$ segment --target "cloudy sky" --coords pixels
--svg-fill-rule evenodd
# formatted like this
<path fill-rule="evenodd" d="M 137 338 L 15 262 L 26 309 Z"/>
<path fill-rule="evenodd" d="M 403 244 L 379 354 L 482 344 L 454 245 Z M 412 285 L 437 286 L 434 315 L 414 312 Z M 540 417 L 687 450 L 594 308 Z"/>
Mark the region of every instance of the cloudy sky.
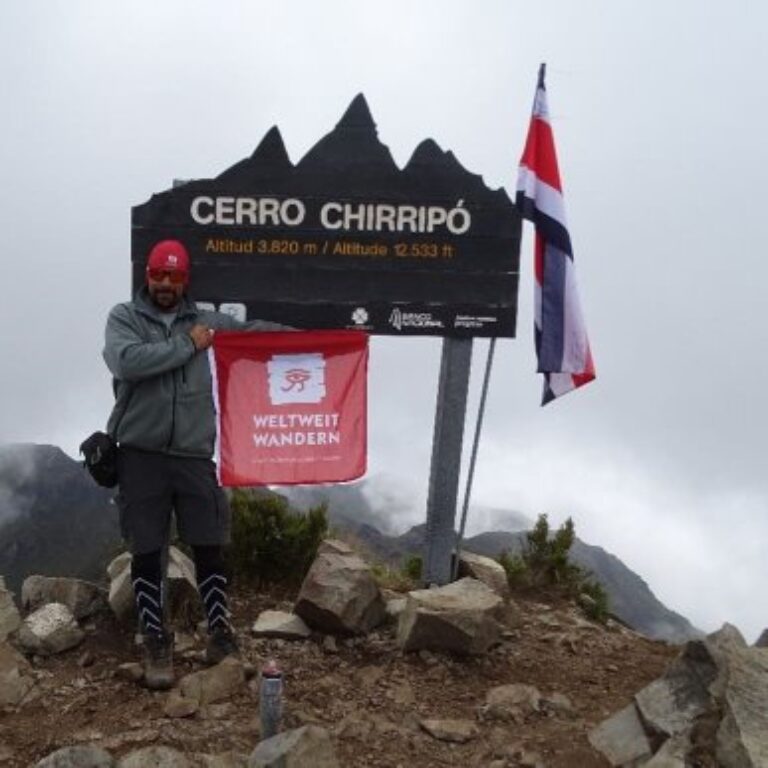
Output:
<path fill-rule="evenodd" d="M 768 574 L 768 501 L 763 394 L 768 388 L 768 327 L 760 314 L 768 280 L 762 233 L 768 125 L 764 94 L 768 59 L 768 9 L 756 0 L 629 1 L 407 0 L 374 1 L 139 0 L 129 3 L 77 0 L 6 0 L 0 7 L 0 85 L 5 107 L 0 125 L 0 441 L 54 442 L 73 454 L 82 436 L 101 426 L 110 406 L 109 379 L 100 357 L 104 319 L 111 305 L 129 296 L 130 209 L 177 178 L 211 177 L 249 154 L 270 126 L 278 124 L 294 163 L 335 124 L 355 94 L 364 91 L 384 142 L 402 167 L 419 141 L 430 136 L 494 188 L 513 190 L 539 63 L 548 62 L 548 88 L 581 290 L 599 381 L 541 410 L 531 339 L 531 239 L 524 238 L 518 339 L 499 342 L 475 484 L 475 501 L 562 521 L 570 514 L 582 539 L 613 552 L 644 577 L 660 599 L 707 631 L 731 620 L 752 640 L 768 622 L 763 592 Z M 438 340 L 377 338 L 373 342 L 370 389 L 370 473 L 416 501 L 398 525 L 423 521 L 440 350 Z M 476 343 L 468 425 L 474 416 L 487 341 Z M 493 525 L 493 519 L 474 519 L 470 530 Z"/>

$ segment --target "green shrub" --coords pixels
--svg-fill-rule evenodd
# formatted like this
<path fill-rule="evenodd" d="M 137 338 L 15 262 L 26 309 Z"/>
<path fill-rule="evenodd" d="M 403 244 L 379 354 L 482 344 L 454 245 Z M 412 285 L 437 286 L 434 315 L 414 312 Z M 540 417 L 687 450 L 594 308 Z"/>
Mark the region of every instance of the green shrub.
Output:
<path fill-rule="evenodd" d="M 587 577 L 580 586 L 580 591 L 582 595 L 586 595 L 589 599 L 579 601 L 585 613 L 589 618 L 604 624 L 609 616 L 609 599 L 607 593 L 602 585 L 598 582 Z"/>
<path fill-rule="evenodd" d="M 406 556 L 401 569 L 404 575 L 416 583 L 420 582 L 422 578 L 423 566 L 423 559 L 421 555 L 411 554 Z"/>
<path fill-rule="evenodd" d="M 317 554 L 318 547 L 329 529 L 325 505 L 313 508 L 305 514 L 291 510 L 287 500 L 282 497 L 259 495 L 249 490 L 235 489 L 231 497 L 232 517 L 232 543 L 228 550 L 228 558 L 235 577 L 251 583 L 284 583 L 294 586 L 302 581 Z"/>
<path fill-rule="evenodd" d="M 508 582 L 511 587 L 521 587 L 529 584 L 529 570 L 527 564 L 520 555 L 511 555 L 506 551 L 499 554 L 498 561 L 505 570 Z"/>
<path fill-rule="evenodd" d="M 609 611 L 608 595 L 603 587 L 584 569 L 569 560 L 570 550 L 575 539 L 575 529 L 572 519 L 568 518 L 553 534 L 550 529 L 547 514 L 540 514 L 532 530 L 526 534 L 526 540 L 521 555 L 512 555 L 504 551 L 497 560 L 504 568 L 511 588 L 542 587 L 554 587 L 562 593 L 572 598 L 580 598 L 583 594 L 587 598 L 579 601 L 586 614 L 592 619 L 603 622 L 607 619 Z"/>

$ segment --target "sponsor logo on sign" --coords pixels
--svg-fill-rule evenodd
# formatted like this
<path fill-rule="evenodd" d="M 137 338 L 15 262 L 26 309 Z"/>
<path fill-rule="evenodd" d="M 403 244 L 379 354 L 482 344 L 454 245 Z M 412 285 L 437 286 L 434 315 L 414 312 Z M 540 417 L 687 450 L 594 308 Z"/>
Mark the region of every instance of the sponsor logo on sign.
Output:
<path fill-rule="evenodd" d="M 398 332 L 404 328 L 442 328 L 444 323 L 440 320 L 435 318 L 430 313 L 420 312 L 404 312 L 399 308 L 395 307 L 390 314 L 389 322 Z"/>
<path fill-rule="evenodd" d="M 493 324 L 498 322 L 498 317 L 482 316 L 457 315 L 454 320 L 454 327 L 473 328 L 481 328 L 489 324 Z"/>
<path fill-rule="evenodd" d="M 363 325 L 367 322 L 369 318 L 369 314 L 364 307 L 358 307 L 352 313 L 351 317 L 353 321 L 356 325 Z"/>
<path fill-rule="evenodd" d="M 325 375 L 325 360 L 322 353 L 306 353 L 295 355 L 273 355 L 268 364 L 269 394 L 272 405 L 278 405 L 301 403 L 321 403 L 326 394 Z"/>
<path fill-rule="evenodd" d="M 245 304 L 239 303 L 222 303 L 220 306 L 220 311 L 225 314 L 227 314 L 239 321 L 244 322 L 246 319 L 247 313 Z"/>

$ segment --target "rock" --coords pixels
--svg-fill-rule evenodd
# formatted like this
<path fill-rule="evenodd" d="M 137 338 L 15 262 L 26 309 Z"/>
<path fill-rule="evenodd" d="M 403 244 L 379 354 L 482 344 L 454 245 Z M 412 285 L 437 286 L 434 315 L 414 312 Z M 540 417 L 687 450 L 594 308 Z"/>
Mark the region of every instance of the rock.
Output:
<path fill-rule="evenodd" d="M 104 589 L 93 583 L 74 578 L 56 577 L 33 575 L 26 578 L 22 584 L 21 597 L 21 603 L 23 608 L 28 611 L 33 611 L 49 603 L 59 603 L 67 606 L 77 621 L 86 618 L 107 607 L 107 595 Z"/>
<path fill-rule="evenodd" d="M 300 640 L 308 638 L 311 633 L 304 621 L 297 615 L 281 611 L 267 610 L 260 613 L 252 627 L 252 633 L 258 637 L 278 638 L 292 640 Z"/>
<path fill-rule="evenodd" d="M 38 609 L 24 620 L 18 632 L 18 642 L 23 650 L 41 655 L 49 655 L 56 654 L 77 646 L 83 639 L 85 635 L 78 625 L 71 611 L 67 606 L 60 603 L 50 603 Z"/>
<path fill-rule="evenodd" d="M 109 579 L 112 580 L 125 570 L 129 569 L 132 559 L 130 552 L 124 552 L 117 556 L 108 564 L 106 569 Z"/>
<path fill-rule="evenodd" d="M 408 598 L 402 597 L 386 600 L 385 607 L 387 620 L 396 623 L 405 609 Z"/>
<path fill-rule="evenodd" d="M 0 577 L 0 643 L 4 641 L 7 637 L 18 629 L 21 623 L 21 618 L 18 610 L 14 602 L 12 593 L 5 588 L 4 578 Z"/>
<path fill-rule="evenodd" d="M 328 731 L 318 726 L 308 725 L 300 728 L 284 732 L 261 742 L 251 754 L 248 761 L 248 768 L 340 768 Z"/>
<path fill-rule="evenodd" d="M 57 750 L 36 763 L 35 768 L 111 768 L 116 765 L 113 757 L 105 750 L 99 747 L 91 745 L 79 745 L 65 747 Z"/>
<path fill-rule="evenodd" d="M 172 690 L 169 694 L 164 707 L 164 714 L 170 718 L 181 718 L 188 717 L 195 714 L 199 709 L 199 704 L 196 699 L 186 698 L 177 690 Z"/>
<path fill-rule="evenodd" d="M 464 551 L 460 554 L 458 574 L 460 578 L 466 576 L 479 580 L 503 598 L 510 596 L 509 584 L 506 572 L 502 565 L 491 558 Z"/>
<path fill-rule="evenodd" d="M 223 702 L 204 706 L 199 711 L 199 718 L 206 720 L 223 720 L 229 718 L 233 713 L 233 704 L 230 702 Z"/>
<path fill-rule="evenodd" d="M 117 764 L 117 768 L 194 768 L 192 763 L 182 752 L 166 746 L 148 746 L 134 751 L 121 758 Z"/>
<path fill-rule="evenodd" d="M 398 645 L 404 650 L 417 650 L 422 649 L 445 650 L 461 654 L 483 654 L 499 640 L 499 626 L 494 615 L 502 604 L 502 599 L 492 590 L 481 582 L 468 577 L 443 587 L 413 591 L 408 594 L 406 607 L 399 620 L 397 638 Z"/>
<path fill-rule="evenodd" d="M 424 719 L 419 722 L 420 727 L 434 738 L 441 741 L 457 743 L 465 743 L 475 738 L 479 732 L 477 727 L 473 721 L 469 720 L 447 719 Z"/>
<path fill-rule="evenodd" d="M 562 693 L 557 692 L 550 695 L 541 697 L 541 705 L 546 709 L 552 712 L 569 716 L 575 715 L 575 711 L 572 703 L 570 699 Z"/>
<path fill-rule="evenodd" d="M 619 766 L 640 764 L 652 756 L 651 745 L 640 720 L 634 702 L 604 721 L 588 734 L 589 741 L 592 746 L 606 757 L 612 766 Z"/>
<path fill-rule="evenodd" d="M 709 710 L 712 706 L 712 701 L 707 688 L 715 679 L 717 672 L 714 662 L 698 640 L 687 644 L 685 650 L 667 669 L 662 677 L 651 683 L 635 695 L 635 701 L 639 713 L 647 729 L 666 737 L 690 731 L 696 718 Z"/>
<path fill-rule="evenodd" d="M 350 555 L 357 556 L 356 551 L 344 541 L 337 539 L 324 539 L 318 547 L 317 553 L 318 555 L 325 554 Z"/>
<path fill-rule="evenodd" d="M 110 768 L 116 765 L 114 758 L 105 749 L 92 745 L 76 745 L 61 748 L 50 754 L 35 764 L 35 768 Z"/>
<path fill-rule="evenodd" d="M 385 604 L 368 565 L 345 544 L 334 540 L 326 540 L 320 547 L 316 558 L 303 582 L 294 610 L 310 626 L 326 633 L 365 634 L 381 623 L 385 617 Z"/>
<path fill-rule="evenodd" d="M 92 666 L 95 662 L 95 658 L 92 652 L 87 650 L 82 653 L 78 659 L 77 663 L 80 668 L 86 668 Z"/>
<path fill-rule="evenodd" d="M 0 706 L 16 706 L 22 702 L 34 685 L 34 681 L 31 675 L 31 668 L 26 659 L 13 648 L 5 642 L 0 642 Z"/>
<path fill-rule="evenodd" d="M 686 762 L 686 756 L 691 747 L 691 743 L 687 733 L 681 733 L 665 741 L 660 748 L 649 761 L 643 764 L 643 768 L 685 768 L 690 764 Z"/>
<path fill-rule="evenodd" d="M 716 656 L 718 652 L 726 654 L 733 649 L 739 649 L 746 648 L 747 644 L 741 632 L 734 626 L 725 622 L 720 630 L 706 636 L 704 643 L 712 655 Z"/>
<path fill-rule="evenodd" d="M 756 641 L 753 647 L 762 648 L 768 648 L 768 628 L 763 630 L 763 631 Z"/>
<path fill-rule="evenodd" d="M 111 578 L 108 595 L 108 603 L 114 615 L 120 620 L 133 620 L 135 617 L 135 606 L 134 595 L 131 581 L 130 568 L 124 568 L 117 571 L 116 575 Z"/>
<path fill-rule="evenodd" d="M 214 667 L 187 675 L 180 680 L 179 689 L 183 697 L 195 700 L 201 705 L 208 704 L 228 699 L 244 690 L 245 684 L 245 675 L 242 664 L 239 660 L 229 657 Z"/>
<path fill-rule="evenodd" d="M 234 752 L 228 752 L 217 755 L 202 754 L 194 755 L 203 768 L 247 768 L 248 759 L 248 755 Z"/>
<path fill-rule="evenodd" d="M 194 563 L 176 547 L 170 546 L 169 551 L 167 588 L 168 592 L 167 602 L 169 622 L 175 626 L 193 629 L 203 616 L 200 600 L 196 585 Z M 119 620 L 128 622 L 135 621 L 135 605 L 130 575 L 130 556 L 124 553 L 113 560 L 107 569 L 111 576 L 108 599 L 109 604 L 114 614 Z"/>
<path fill-rule="evenodd" d="M 761 768 L 768 765 L 768 730 L 766 726 L 766 714 L 768 710 L 768 655 L 761 649 L 732 646 L 727 659 L 727 686 L 721 703 L 723 716 L 717 735 L 717 757 L 723 768 Z"/>
<path fill-rule="evenodd" d="M 119 678 L 127 681 L 137 683 L 143 680 L 144 674 L 142 663 L 134 662 L 127 662 L 119 665 L 115 671 L 115 675 Z"/>
<path fill-rule="evenodd" d="M 512 720 L 516 721 L 541 710 L 542 696 L 538 689 L 533 686 L 522 684 L 508 684 L 492 688 L 486 695 L 485 713 L 489 719 L 507 721 Z"/>
<path fill-rule="evenodd" d="M 338 648 L 335 637 L 331 635 L 326 635 L 323 640 L 323 649 L 326 653 L 333 654 L 338 653 Z"/>

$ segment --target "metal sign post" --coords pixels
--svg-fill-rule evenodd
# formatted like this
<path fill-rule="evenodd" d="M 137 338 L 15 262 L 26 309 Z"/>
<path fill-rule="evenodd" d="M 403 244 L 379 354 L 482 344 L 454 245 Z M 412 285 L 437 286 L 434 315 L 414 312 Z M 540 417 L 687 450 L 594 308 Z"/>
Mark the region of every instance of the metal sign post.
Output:
<path fill-rule="evenodd" d="M 455 543 L 455 532 L 454 527 L 463 440 L 463 435 L 472 351 L 472 339 L 448 338 L 443 339 L 442 357 L 437 399 L 427 509 L 426 536 L 424 557 L 423 578 L 426 584 L 444 585 L 451 581 L 452 569 L 452 556 Z"/>

